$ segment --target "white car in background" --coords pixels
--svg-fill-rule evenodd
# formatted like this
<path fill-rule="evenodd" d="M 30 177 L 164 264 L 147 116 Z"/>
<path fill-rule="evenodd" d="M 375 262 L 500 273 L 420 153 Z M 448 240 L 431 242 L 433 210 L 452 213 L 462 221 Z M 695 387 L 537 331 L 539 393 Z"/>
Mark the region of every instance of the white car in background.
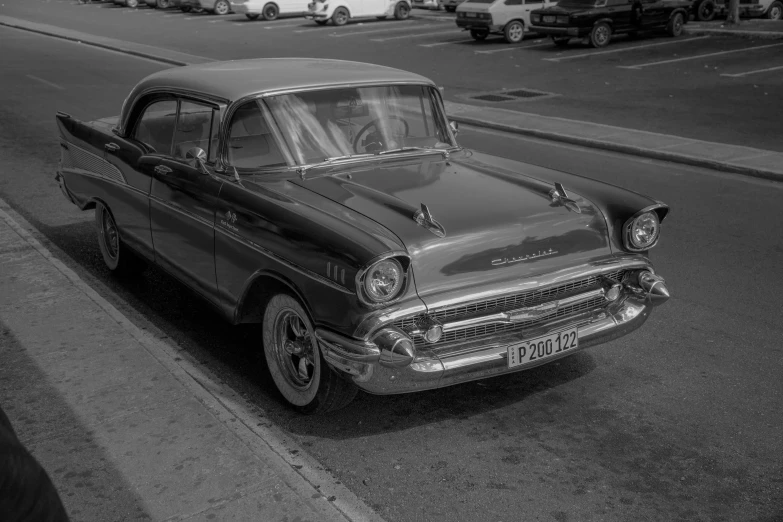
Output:
<path fill-rule="evenodd" d="M 244 14 L 249 20 L 255 20 L 261 17 L 266 20 L 274 20 L 281 16 L 301 16 L 308 12 L 308 0 L 231 0 L 232 11 L 238 14 Z"/>
<path fill-rule="evenodd" d="M 306 18 L 314 20 L 318 25 L 324 25 L 330 20 L 336 25 L 340 26 L 345 24 L 351 19 L 357 18 L 374 17 L 382 19 L 392 16 L 399 20 L 407 19 L 410 15 L 411 5 L 410 0 L 318 0 L 309 4 Z"/>

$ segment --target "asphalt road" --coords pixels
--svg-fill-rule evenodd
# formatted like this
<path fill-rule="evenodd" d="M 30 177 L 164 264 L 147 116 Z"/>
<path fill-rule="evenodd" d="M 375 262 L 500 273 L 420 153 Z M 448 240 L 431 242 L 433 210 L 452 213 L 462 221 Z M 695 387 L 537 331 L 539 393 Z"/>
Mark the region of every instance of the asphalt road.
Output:
<path fill-rule="evenodd" d="M 391 522 L 416 521 L 610 520 L 774 521 L 783 519 L 783 380 L 781 308 L 783 238 L 778 229 L 783 220 L 781 184 L 466 128 L 458 137 L 464 146 L 577 173 L 643 192 L 668 202 L 673 209 L 653 256 L 659 273 L 666 277 L 674 297 L 632 336 L 581 352 L 559 362 L 514 375 L 413 395 L 381 397 L 362 394 L 346 409 L 324 417 L 303 417 L 288 411 L 266 377 L 266 369 L 254 362 L 260 345 L 257 328 L 228 326 L 196 297 L 163 273 L 152 269 L 138 282 L 117 281 L 106 272 L 96 245 L 91 212 L 81 213 L 63 198 L 53 180 L 59 154 L 53 115 L 59 109 L 85 119 L 115 114 L 127 92 L 139 78 L 163 67 L 157 63 L 0 27 L 0 163 L 0 196 L 43 233 L 63 260 L 137 324 L 180 345 L 184 355 L 207 364 L 218 377 L 259 406 L 258 413 L 282 427 L 349 488 Z"/>
<path fill-rule="evenodd" d="M 673 39 L 661 34 L 646 35 L 632 40 L 620 36 L 607 48 L 598 51 L 575 42 L 565 50 L 544 39 L 529 38 L 517 45 L 508 45 L 499 37 L 477 43 L 455 26 L 453 14 L 415 9 L 415 18 L 404 22 L 368 20 L 339 27 L 331 25 L 320 27 L 301 18 L 251 22 L 241 15 L 184 14 L 177 10 L 127 9 L 110 3 L 78 4 L 73 0 L 4 0 L 0 14 L 217 59 L 281 56 L 327 57 L 372 62 L 425 74 L 444 86 L 447 100 L 492 105 L 539 114 L 595 122 L 710 141 L 782 151 L 780 99 L 783 95 L 783 76 L 779 71 L 755 72 L 783 65 L 783 41 L 711 37 L 684 37 Z M 546 95 L 493 104 L 472 97 L 488 93 L 518 89 L 536 90 Z"/>

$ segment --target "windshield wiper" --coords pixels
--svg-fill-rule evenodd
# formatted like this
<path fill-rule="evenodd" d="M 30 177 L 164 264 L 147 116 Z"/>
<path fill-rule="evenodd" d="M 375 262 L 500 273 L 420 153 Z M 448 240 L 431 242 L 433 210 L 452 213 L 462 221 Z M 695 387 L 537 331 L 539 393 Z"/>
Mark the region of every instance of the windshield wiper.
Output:
<path fill-rule="evenodd" d="M 381 151 L 375 154 L 378 155 L 382 155 L 401 152 L 416 151 L 435 152 L 439 153 L 443 155 L 444 159 L 448 159 L 449 155 L 449 151 L 446 149 L 437 149 L 433 147 L 406 146 L 405 146 L 397 148 Z"/>
<path fill-rule="evenodd" d="M 347 159 L 350 159 L 362 157 L 374 157 L 376 154 L 364 153 L 358 153 L 356 154 L 350 154 L 338 156 L 324 158 L 321 162 L 300 166 L 296 170 L 302 179 L 304 179 L 306 172 L 311 168 L 328 165 L 336 161 Z"/>

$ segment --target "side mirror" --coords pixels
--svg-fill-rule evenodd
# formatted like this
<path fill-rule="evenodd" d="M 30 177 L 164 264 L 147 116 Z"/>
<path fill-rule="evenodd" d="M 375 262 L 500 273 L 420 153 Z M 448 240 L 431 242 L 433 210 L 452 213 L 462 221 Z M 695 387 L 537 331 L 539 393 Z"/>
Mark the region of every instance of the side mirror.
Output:
<path fill-rule="evenodd" d="M 201 172 L 205 174 L 209 173 L 207 169 L 205 164 L 207 156 L 206 152 L 202 149 L 198 147 L 193 147 L 186 152 L 185 157 L 186 161 L 193 167 L 196 168 L 198 167 Z"/>
<path fill-rule="evenodd" d="M 457 122 L 455 121 L 449 121 L 449 126 L 451 130 L 453 135 L 456 137 L 459 132 L 459 126 Z"/>

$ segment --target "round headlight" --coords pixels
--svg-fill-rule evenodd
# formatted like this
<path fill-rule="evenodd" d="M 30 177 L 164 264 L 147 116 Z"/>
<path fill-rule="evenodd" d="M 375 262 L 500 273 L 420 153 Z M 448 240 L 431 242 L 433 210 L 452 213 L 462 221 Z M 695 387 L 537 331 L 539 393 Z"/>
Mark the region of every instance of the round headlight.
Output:
<path fill-rule="evenodd" d="M 642 214 L 633 219 L 629 225 L 627 237 L 628 243 L 628 247 L 633 250 L 643 251 L 652 247 L 656 242 L 658 238 L 660 230 L 660 225 L 658 217 L 654 211 L 649 211 Z"/>
<path fill-rule="evenodd" d="M 371 266 L 364 277 L 364 289 L 368 298 L 374 302 L 379 303 L 388 301 L 396 297 L 402 288 L 404 275 L 401 264 L 396 259 L 385 259 Z"/>

